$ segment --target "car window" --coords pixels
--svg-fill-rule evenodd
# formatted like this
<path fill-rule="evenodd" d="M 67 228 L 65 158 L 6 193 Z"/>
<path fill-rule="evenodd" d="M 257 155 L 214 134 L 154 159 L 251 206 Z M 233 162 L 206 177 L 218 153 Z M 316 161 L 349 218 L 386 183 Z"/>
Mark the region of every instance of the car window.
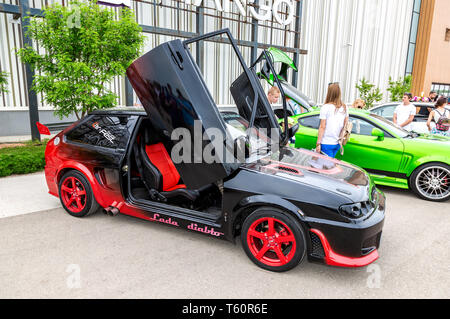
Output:
<path fill-rule="evenodd" d="M 249 122 L 238 114 L 236 113 L 232 113 L 222 112 L 221 115 L 228 127 L 227 127 L 231 134 L 234 138 L 244 134 L 237 134 L 239 130 L 242 133 L 246 134 L 250 133 L 248 130 L 249 126 Z M 253 128 L 254 129 L 250 132 L 254 132 L 257 136 L 259 138 L 267 142 L 269 139 L 265 133 L 265 130 L 261 129 Z"/>
<path fill-rule="evenodd" d="M 129 126 L 134 124 L 134 121 L 130 121 L 131 116 L 127 115 L 114 116 L 106 115 L 92 115 L 83 121 L 66 135 L 67 140 L 78 143 L 115 149 L 125 149 L 131 131 Z"/>
<path fill-rule="evenodd" d="M 319 114 L 314 116 L 310 116 L 299 119 L 299 123 L 303 126 L 315 129 L 318 129 L 320 124 Z"/>
<path fill-rule="evenodd" d="M 372 112 L 383 117 L 388 118 L 392 118 L 396 109 L 397 105 L 389 105 L 378 108 Z"/>
<path fill-rule="evenodd" d="M 369 122 L 360 118 L 355 118 L 357 117 L 350 116 L 349 119 L 350 121 L 353 125 L 352 130 L 352 134 L 371 136 L 372 130 L 377 127 L 375 126 Z"/>

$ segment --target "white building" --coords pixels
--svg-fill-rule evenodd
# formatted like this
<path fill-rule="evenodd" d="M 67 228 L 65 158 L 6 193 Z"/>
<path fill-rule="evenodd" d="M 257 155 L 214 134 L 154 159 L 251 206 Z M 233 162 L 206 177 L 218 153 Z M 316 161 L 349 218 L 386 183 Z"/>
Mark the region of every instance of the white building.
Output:
<path fill-rule="evenodd" d="M 298 62 L 297 87 L 316 102 L 323 103 L 329 82 L 340 82 L 345 101 L 352 102 L 357 96 L 356 83 L 364 77 L 383 91 L 384 99 L 388 98 L 386 90 L 389 76 L 395 79 L 405 76 L 414 5 L 421 4 L 419 0 L 258 0 L 266 9 L 254 10 L 255 0 L 163 0 L 130 1 L 135 11 L 138 23 L 145 26 L 144 30 L 157 33 L 146 33 L 147 39 L 145 50 L 149 50 L 158 44 L 176 37 L 163 34 L 162 30 L 172 30 L 188 36 L 197 33 L 197 10 L 203 10 L 203 33 L 228 27 L 237 40 L 244 41 L 241 50 L 248 64 L 251 60 L 251 43 L 256 17 L 270 17 L 265 21 L 258 21 L 257 41 L 261 44 L 274 45 L 289 48 L 306 50 L 307 54 L 300 55 Z M 20 17 L 10 12 L 25 0 L 0 0 L 0 69 L 9 73 L 9 93 L 0 94 L 0 136 L 20 134 L 13 124 L 21 110 L 26 116 L 29 104 L 24 68 L 15 54 L 15 49 L 21 46 L 22 40 Z M 235 64 L 230 63 L 230 47 L 224 44 L 208 42 L 204 48 L 204 76 L 218 104 L 233 104 L 229 91 L 229 85 L 239 72 Z M 119 77 L 110 84 L 119 97 L 118 104 L 127 105 L 125 79 Z M 41 122 L 58 121 L 51 117 L 51 106 L 46 106 L 39 94 L 37 100 Z M 45 4 L 60 3 L 67 4 L 67 0 L 27 0 L 31 8 L 42 9 Z M 300 12 L 299 46 L 295 46 L 296 12 Z M 275 15 L 270 10 L 278 9 Z M 192 48 L 194 57 L 197 48 Z"/>

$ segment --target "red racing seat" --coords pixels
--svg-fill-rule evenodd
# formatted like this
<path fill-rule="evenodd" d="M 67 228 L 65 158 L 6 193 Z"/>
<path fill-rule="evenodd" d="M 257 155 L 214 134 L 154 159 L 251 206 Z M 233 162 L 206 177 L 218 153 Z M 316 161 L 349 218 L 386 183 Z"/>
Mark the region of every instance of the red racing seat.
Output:
<path fill-rule="evenodd" d="M 136 159 L 137 166 L 142 179 L 152 198 L 158 200 L 164 201 L 172 198 L 177 201 L 186 199 L 193 202 L 201 195 L 199 190 L 188 190 L 185 185 L 181 183 L 181 178 L 163 143 L 154 135 L 146 130 L 140 140 L 140 147 L 135 147 Z"/>
<path fill-rule="evenodd" d="M 162 176 L 162 191 L 170 191 L 181 188 L 186 188 L 185 184 L 178 184 L 180 180 L 180 176 L 166 149 L 164 145 L 160 141 L 160 143 L 145 146 L 145 152 L 152 164 L 158 169 Z"/>

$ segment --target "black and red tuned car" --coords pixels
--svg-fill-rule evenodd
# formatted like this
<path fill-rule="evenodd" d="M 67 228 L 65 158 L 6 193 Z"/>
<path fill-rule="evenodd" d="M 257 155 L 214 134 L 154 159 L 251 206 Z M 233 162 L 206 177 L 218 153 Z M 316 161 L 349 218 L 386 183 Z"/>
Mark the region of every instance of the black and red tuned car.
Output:
<path fill-rule="evenodd" d="M 307 257 L 311 260 L 324 262 L 329 265 L 355 267 L 367 265 L 378 258 L 378 250 L 384 219 L 385 197 L 374 185 L 364 171 L 352 165 L 305 150 L 269 147 L 273 141 L 285 146 L 295 132 L 295 128 L 281 130 L 256 74 L 256 62 L 251 68 L 247 67 L 229 31 L 223 30 L 185 41 L 175 40 L 158 46 L 134 62 L 127 70 L 127 74 L 144 108 L 93 112 L 53 138 L 47 145 L 45 174 L 50 194 L 59 197 L 64 208 L 72 216 L 83 217 L 96 212 L 101 206 L 110 216 L 120 213 L 233 241 L 240 236 L 245 252 L 254 263 L 263 268 L 274 271 L 285 271 L 294 267 Z M 227 37 L 243 71 L 232 84 L 230 90 L 240 114 L 237 120 L 246 121 L 260 139 L 256 142 L 242 131 L 224 121 L 189 50 L 189 44 L 224 35 Z M 180 130 L 189 136 L 193 152 L 175 150 L 181 144 L 174 137 Z M 264 67 L 274 68 L 267 53 L 263 52 L 259 60 L 265 63 Z M 214 161 L 207 160 L 202 155 L 212 144 Z M 233 146 L 245 150 L 240 158 Z M 234 160 L 223 161 L 219 154 L 225 155 Z M 173 154 L 179 154 L 184 160 L 174 159 Z M 223 134 L 223 140 L 219 140 L 217 132 Z M 215 131 L 214 139 L 210 131 L 212 127 Z M 200 128 L 200 138 L 196 137 Z"/>

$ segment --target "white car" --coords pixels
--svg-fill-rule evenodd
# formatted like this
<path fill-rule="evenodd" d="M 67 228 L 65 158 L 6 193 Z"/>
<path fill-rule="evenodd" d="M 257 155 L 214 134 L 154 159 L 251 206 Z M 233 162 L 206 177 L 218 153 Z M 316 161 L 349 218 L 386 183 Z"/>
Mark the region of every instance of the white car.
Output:
<path fill-rule="evenodd" d="M 419 133 L 430 133 L 426 124 L 428 119 L 429 113 L 429 109 L 434 109 L 434 103 L 414 102 L 411 103 L 418 109 L 418 113 L 416 115 L 412 124 L 412 131 Z M 391 102 L 374 107 L 369 110 L 372 113 L 376 114 L 385 118 L 392 121 L 393 119 L 394 112 L 396 108 L 400 103 L 398 102 Z M 432 120 L 431 124 L 431 128 L 435 128 L 435 124 Z"/>

